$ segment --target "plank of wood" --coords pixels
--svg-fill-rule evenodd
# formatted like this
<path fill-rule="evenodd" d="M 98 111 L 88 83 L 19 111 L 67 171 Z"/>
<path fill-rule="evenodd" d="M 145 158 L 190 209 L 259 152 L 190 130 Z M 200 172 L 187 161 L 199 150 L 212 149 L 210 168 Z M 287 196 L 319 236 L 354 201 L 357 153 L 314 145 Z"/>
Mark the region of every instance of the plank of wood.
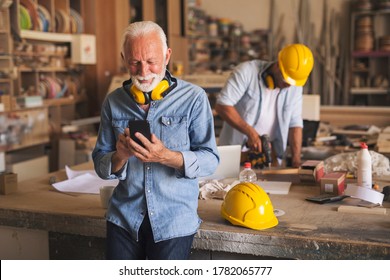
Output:
<path fill-rule="evenodd" d="M 342 205 L 338 207 L 338 212 L 348 213 L 359 214 L 369 214 L 386 215 L 387 209 L 378 207 L 376 208 L 369 208 L 356 206 Z"/>
<path fill-rule="evenodd" d="M 298 168 L 279 169 L 274 169 L 270 168 L 272 169 L 263 169 L 261 170 L 261 174 L 298 174 Z"/>
<path fill-rule="evenodd" d="M 322 105 L 320 109 L 320 115 L 321 121 L 329 123 L 333 126 L 338 127 L 342 127 L 348 125 L 354 124 L 369 125 L 373 125 L 379 127 L 385 127 L 389 125 L 390 121 L 390 107 L 388 106 L 378 107 L 380 106 L 326 106 Z M 322 97 L 321 102 L 322 104 Z"/>
<path fill-rule="evenodd" d="M 390 182 L 390 175 L 379 175 L 381 176 L 374 175 L 373 178 L 374 181 L 377 181 Z"/>

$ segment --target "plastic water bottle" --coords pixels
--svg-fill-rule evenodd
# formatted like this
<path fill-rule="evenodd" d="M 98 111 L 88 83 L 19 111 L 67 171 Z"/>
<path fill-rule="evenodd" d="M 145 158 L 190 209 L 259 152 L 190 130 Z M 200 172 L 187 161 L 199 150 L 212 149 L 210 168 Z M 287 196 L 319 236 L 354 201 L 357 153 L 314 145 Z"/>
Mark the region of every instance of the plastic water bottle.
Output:
<path fill-rule="evenodd" d="M 257 181 L 257 176 L 255 172 L 251 167 L 251 163 L 249 162 L 245 162 L 244 165 L 244 170 L 241 171 L 239 175 L 239 181 L 242 182 L 253 182 Z"/>
<path fill-rule="evenodd" d="M 357 180 L 358 186 L 367 188 L 371 189 L 372 187 L 372 166 L 371 157 L 366 144 L 365 142 L 361 143 L 361 148 L 357 155 Z"/>

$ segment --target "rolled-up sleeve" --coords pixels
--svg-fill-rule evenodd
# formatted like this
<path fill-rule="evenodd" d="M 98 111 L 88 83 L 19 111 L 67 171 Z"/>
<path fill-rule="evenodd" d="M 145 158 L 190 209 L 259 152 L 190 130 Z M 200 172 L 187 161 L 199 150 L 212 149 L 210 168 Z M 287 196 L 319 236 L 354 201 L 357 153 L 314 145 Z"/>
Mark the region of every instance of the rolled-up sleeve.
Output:
<path fill-rule="evenodd" d="M 211 152 L 206 151 L 202 151 L 196 152 L 187 151 L 182 153 L 184 160 L 184 172 L 177 171 L 177 177 L 184 177 L 188 178 L 193 179 L 197 177 L 202 177 L 210 175 L 215 171 L 219 163 L 219 156 L 217 151 Z"/>
<path fill-rule="evenodd" d="M 108 100 L 106 99 L 102 107 L 101 120 L 96 144 L 94 149 L 92 153 L 92 157 L 94 164 L 94 168 L 99 177 L 103 179 L 115 179 L 124 180 L 126 177 L 127 162 L 121 170 L 115 173 L 112 173 L 112 157 L 116 150 L 116 138 L 114 133 L 112 129 L 110 108 Z"/>
<path fill-rule="evenodd" d="M 128 163 L 127 161 L 124 166 L 117 172 L 115 173 L 111 173 L 112 167 L 112 157 L 115 152 L 115 151 L 106 154 L 99 158 L 101 159 L 99 160 L 96 159 L 100 157 L 96 157 L 95 165 L 94 163 L 96 173 L 98 174 L 100 178 L 107 179 L 117 179 L 122 180 L 126 179 L 126 171 Z"/>

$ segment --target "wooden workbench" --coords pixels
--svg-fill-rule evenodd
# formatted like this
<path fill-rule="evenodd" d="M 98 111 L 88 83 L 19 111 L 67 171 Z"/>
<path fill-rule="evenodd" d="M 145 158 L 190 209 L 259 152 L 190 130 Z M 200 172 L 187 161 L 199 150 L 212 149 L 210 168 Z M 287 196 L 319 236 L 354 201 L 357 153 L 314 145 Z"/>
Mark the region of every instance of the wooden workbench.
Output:
<path fill-rule="evenodd" d="M 193 246 L 195 252 L 199 250 L 212 253 L 221 252 L 234 254 L 235 258 L 242 256 L 256 258 L 260 256 L 291 259 L 390 259 L 390 217 L 388 208 L 386 215 L 355 214 L 337 212 L 337 207 L 342 204 L 356 204 L 358 200 L 350 198 L 343 201 L 330 204 L 320 205 L 305 201 L 305 197 L 319 194 L 319 187 L 301 185 L 295 180 L 288 195 L 270 195 L 274 208 L 282 210 L 286 213 L 279 217 L 279 225 L 268 230 L 258 231 L 231 225 L 220 217 L 221 200 L 199 200 L 199 214 L 203 222 L 195 238 Z M 57 246 L 59 242 L 64 247 L 68 247 L 70 243 L 75 244 L 80 247 L 79 243 L 69 242 L 69 236 L 90 240 L 87 247 L 93 247 L 94 242 L 101 243 L 95 249 L 94 256 L 86 253 L 87 248 L 77 251 L 70 249 L 67 255 L 56 255 L 58 248 L 50 248 L 50 258 L 102 258 L 104 254 L 105 221 L 104 217 L 105 211 L 100 205 L 100 199 L 98 195 L 79 194 L 67 194 L 56 191 L 49 183 L 49 178 L 53 176 L 59 181 L 66 179 L 65 171 L 59 171 L 43 177 L 19 183 L 18 192 L 7 195 L 0 195 L 0 225 L 19 228 L 25 228 L 43 230 L 49 232 L 50 246 Z M 91 169 L 91 163 L 73 167 L 77 170 Z M 286 180 L 294 182 L 294 178 L 289 177 L 283 178 L 279 177 L 279 181 Z M 390 202 L 384 202 L 383 207 L 390 208 Z"/>

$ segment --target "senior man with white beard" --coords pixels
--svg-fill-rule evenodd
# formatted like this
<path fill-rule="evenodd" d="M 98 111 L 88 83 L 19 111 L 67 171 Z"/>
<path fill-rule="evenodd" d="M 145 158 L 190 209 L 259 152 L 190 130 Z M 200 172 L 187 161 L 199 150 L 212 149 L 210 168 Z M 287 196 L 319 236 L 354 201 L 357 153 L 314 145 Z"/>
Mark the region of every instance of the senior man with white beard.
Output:
<path fill-rule="evenodd" d="M 123 33 L 121 56 L 131 78 L 107 96 L 102 106 L 101 119 L 97 142 L 92 155 L 96 172 L 102 179 L 120 179 L 110 200 L 106 215 L 107 223 L 107 259 L 188 259 L 194 236 L 198 229 L 201 221 L 197 214 L 199 185 L 198 178 L 212 174 L 220 161 L 216 145 L 212 112 L 204 89 L 174 77 L 166 70 L 172 51 L 167 45 L 165 32 L 156 23 L 148 21 L 131 23 Z M 145 120 L 149 123 L 151 135 L 150 140 L 139 132 L 135 133 L 135 137 L 139 139 L 140 145 L 130 137 L 129 122 L 134 120 Z"/>

